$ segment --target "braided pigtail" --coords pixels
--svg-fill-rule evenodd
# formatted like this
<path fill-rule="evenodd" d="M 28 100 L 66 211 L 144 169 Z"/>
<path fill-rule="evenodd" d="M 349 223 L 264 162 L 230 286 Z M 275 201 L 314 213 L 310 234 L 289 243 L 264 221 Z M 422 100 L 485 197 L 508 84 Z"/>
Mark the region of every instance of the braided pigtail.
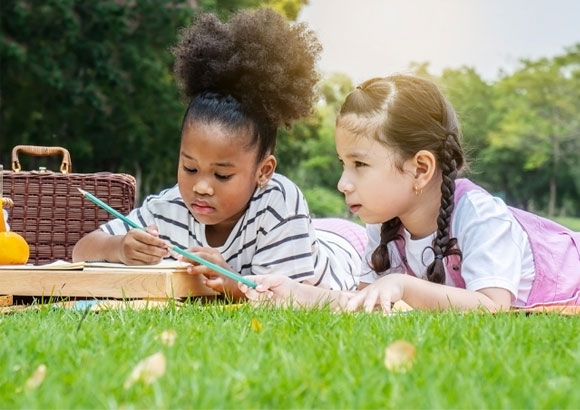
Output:
<path fill-rule="evenodd" d="M 461 254 L 459 250 L 454 248 L 457 243 L 457 238 L 450 238 L 450 234 L 451 217 L 454 207 L 454 202 L 455 180 L 457 176 L 457 161 L 454 154 L 462 151 L 453 135 L 448 135 L 442 145 L 440 167 L 442 171 L 441 201 L 441 205 L 437 222 L 438 230 L 432 246 L 435 257 L 434 261 L 427 267 L 427 279 L 432 282 L 443 284 L 445 283 L 445 270 L 443 260 L 446 257 L 453 254 Z"/>
<path fill-rule="evenodd" d="M 379 246 L 376 248 L 371 257 L 371 263 L 372 267 L 375 272 L 383 272 L 390 268 L 391 268 L 391 262 L 388 250 L 388 243 L 396 239 L 402 238 L 399 233 L 401 225 L 400 218 L 396 217 L 382 224 L 381 229 L 381 240 Z"/>

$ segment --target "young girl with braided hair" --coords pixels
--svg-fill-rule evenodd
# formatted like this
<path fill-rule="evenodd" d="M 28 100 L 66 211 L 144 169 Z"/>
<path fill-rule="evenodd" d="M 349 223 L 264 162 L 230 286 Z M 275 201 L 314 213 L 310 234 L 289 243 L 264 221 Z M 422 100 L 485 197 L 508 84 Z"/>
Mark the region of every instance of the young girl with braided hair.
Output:
<path fill-rule="evenodd" d="M 190 101 L 183 119 L 177 179 L 177 185 L 147 198 L 141 207 L 132 211 L 127 217 L 147 228 L 148 232 L 130 229 L 119 220 L 110 221 L 78 242 L 73 253 L 74 260 L 103 260 L 133 264 L 153 264 L 168 256 L 166 242 L 188 249 L 204 259 L 244 275 L 279 273 L 293 280 L 333 289 L 352 289 L 356 287 L 366 235 L 364 228 L 345 220 L 311 220 L 306 202 L 299 188 L 284 176 L 274 173 L 277 162 L 274 153 L 278 128 L 309 114 L 315 97 L 314 88 L 318 78 L 315 67 L 321 46 L 304 24 L 291 24 L 269 8 L 237 13 L 224 23 L 212 14 L 202 14 L 192 26 L 184 30 L 180 41 L 174 49 L 176 59 L 175 70 L 185 94 Z M 207 286 L 234 299 L 243 296 L 233 280 L 219 276 L 205 266 L 192 262 L 189 272 L 204 275 Z"/>
<path fill-rule="evenodd" d="M 338 156 L 345 166 L 338 186 L 351 210 L 366 223 L 369 237 L 359 293 L 353 294 L 305 289 L 279 278 L 255 278 L 261 285 L 255 290 L 241 287 L 252 300 L 270 296 L 279 301 L 291 297 L 304 306 L 325 299 L 348 310 L 381 308 L 389 312 L 392 303 L 402 300 L 416 309 L 474 309 L 483 307 L 491 311 L 503 310 L 513 306 L 529 306 L 541 304 L 580 304 L 580 235 L 548 220 L 508 206 L 468 180 L 456 178 L 465 163 L 459 124 L 452 106 L 432 82 L 412 76 L 396 75 L 366 81 L 349 94 L 338 117 L 335 139 Z"/>

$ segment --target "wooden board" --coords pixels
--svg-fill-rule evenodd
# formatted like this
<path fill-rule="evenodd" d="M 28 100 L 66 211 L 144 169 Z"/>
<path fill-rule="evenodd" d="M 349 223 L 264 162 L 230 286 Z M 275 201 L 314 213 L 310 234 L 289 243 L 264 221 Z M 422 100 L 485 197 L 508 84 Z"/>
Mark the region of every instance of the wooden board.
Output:
<path fill-rule="evenodd" d="M 192 296 L 206 296 L 217 295 L 214 291 L 203 285 L 201 276 L 174 272 L 129 272 L 117 271 L 97 272 L 57 270 L 49 271 L 29 270 L 1 270 L 0 275 L 0 294 L 24 296 L 63 297 L 98 297 L 121 298 L 178 298 Z"/>

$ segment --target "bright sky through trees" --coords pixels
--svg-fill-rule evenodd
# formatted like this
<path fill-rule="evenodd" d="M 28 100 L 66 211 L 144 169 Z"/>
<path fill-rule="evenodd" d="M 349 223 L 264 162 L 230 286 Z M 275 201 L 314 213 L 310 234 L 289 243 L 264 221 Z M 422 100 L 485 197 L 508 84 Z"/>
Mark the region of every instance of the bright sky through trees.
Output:
<path fill-rule="evenodd" d="M 491 80 L 496 78 L 500 69 L 511 72 L 517 67 L 520 58 L 530 58 L 551 57 L 564 52 L 565 48 L 580 42 L 580 1 L 575 0 L 334 0 L 312 0 L 302 10 L 297 20 L 307 22 L 317 33 L 324 49 L 320 67 L 327 72 L 339 71 L 347 74 L 357 82 L 376 76 L 382 76 L 395 72 L 404 72 L 411 62 L 430 62 L 431 71 L 436 75 L 445 67 L 457 68 L 463 65 L 473 66 L 484 79 Z"/>

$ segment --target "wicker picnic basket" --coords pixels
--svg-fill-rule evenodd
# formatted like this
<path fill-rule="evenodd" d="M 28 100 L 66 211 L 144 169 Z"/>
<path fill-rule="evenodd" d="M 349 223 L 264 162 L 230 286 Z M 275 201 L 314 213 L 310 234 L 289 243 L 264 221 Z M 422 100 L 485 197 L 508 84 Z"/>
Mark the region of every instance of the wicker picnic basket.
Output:
<path fill-rule="evenodd" d="M 3 195 L 13 200 L 13 205 L 9 212 L 8 222 L 11 230 L 22 235 L 30 246 L 30 256 L 29 263 L 42 264 L 60 260 L 70 261 L 74 245 L 81 237 L 97 228 L 112 218 L 108 213 L 82 197 L 77 188 L 85 190 L 95 195 L 123 214 L 127 213 L 133 208 L 136 197 L 136 180 L 131 175 L 106 172 L 80 174 L 71 172 L 72 166 L 69 151 L 61 147 L 47 147 L 19 145 L 12 149 L 12 171 L 3 171 Z M 35 156 L 63 155 L 59 173 L 42 169 L 35 171 L 22 171 L 18 157 L 19 153 Z"/>

